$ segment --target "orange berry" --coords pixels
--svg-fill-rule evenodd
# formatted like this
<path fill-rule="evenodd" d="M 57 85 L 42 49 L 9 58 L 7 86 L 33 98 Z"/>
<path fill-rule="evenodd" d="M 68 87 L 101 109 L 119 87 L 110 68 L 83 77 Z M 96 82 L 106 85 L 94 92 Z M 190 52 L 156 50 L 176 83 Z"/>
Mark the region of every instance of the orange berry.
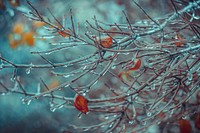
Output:
<path fill-rule="evenodd" d="M 88 111 L 88 102 L 86 98 L 80 95 L 76 95 L 75 98 L 74 102 L 74 106 L 75 106 L 77 110 L 81 111 L 83 113 L 87 113 Z"/>
<path fill-rule="evenodd" d="M 9 2 L 11 6 L 16 7 L 20 5 L 20 0 L 8 0 L 8 2 Z"/>
<path fill-rule="evenodd" d="M 189 120 L 181 119 L 180 118 L 179 123 L 180 133 L 191 133 L 192 132 L 192 128 Z"/>
<path fill-rule="evenodd" d="M 112 38 L 108 36 L 104 37 L 102 37 L 100 41 L 99 39 L 99 43 L 100 43 L 102 47 L 106 48 L 110 48 L 112 46 L 113 42 L 112 43 Z"/>
<path fill-rule="evenodd" d="M 141 64 L 141 60 L 139 59 L 135 59 L 134 62 L 134 66 L 128 70 L 138 70 L 140 68 Z"/>

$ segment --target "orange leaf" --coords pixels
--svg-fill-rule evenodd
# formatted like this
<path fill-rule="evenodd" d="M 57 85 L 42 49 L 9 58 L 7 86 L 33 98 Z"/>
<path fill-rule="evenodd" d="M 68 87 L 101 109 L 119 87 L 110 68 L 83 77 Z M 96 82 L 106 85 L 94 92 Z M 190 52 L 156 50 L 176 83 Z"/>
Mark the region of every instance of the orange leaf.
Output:
<path fill-rule="evenodd" d="M 100 41 L 99 39 L 99 43 L 103 46 L 102 47 L 106 48 L 110 48 L 112 46 L 113 42 L 112 43 L 112 38 L 108 36 L 104 37 L 102 37 Z"/>
<path fill-rule="evenodd" d="M 23 42 L 27 43 L 29 46 L 33 46 L 35 42 L 35 40 L 33 36 L 34 34 L 34 32 L 30 31 L 31 32 L 27 32 L 23 34 L 22 38 Z"/>
<path fill-rule="evenodd" d="M 81 111 L 83 113 L 87 113 L 88 111 L 88 102 L 86 98 L 80 95 L 76 95 L 75 98 L 74 102 L 74 106 L 75 106 L 77 110 Z"/>
<path fill-rule="evenodd" d="M 13 33 L 18 34 L 22 34 L 24 30 L 23 26 L 24 25 L 20 23 L 16 23 L 13 27 L 13 30 L 12 28 Z"/>
<path fill-rule="evenodd" d="M 192 128 L 189 120 L 181 119 L 180 118 L 179 123 L 180 133 L 191 133 L 192 132 Z"/>
<path fill-rule="evenodd" d="M 10 43 L 10 47 L 14 49 L 16 49 L 20 44 L 20 40 L 16 40 L 16 41 L 11 40 Z"/>
<path fill-rule="evenodd" d="M 134 66 L 128 70 L 138 70 L 140 68 L 141 64 L 141 60 L 139 59 L 135 59 L 134 62 Z"/>
<path fill-rule="evenodd" d="M 33 25 L 35 28 L 39 28 L 45 25 L 45 23 L 40 21 L 35 21 L 34 20 Z"/>
<path fill-rule="evenodd" d="M 8 36 L 9 44 L 10 42 L 10 47 L 14 49 L 18 47 L 21 43 L 21 40 L 15 40 L 14 38 L 14 34 L 10 33 Z"/>

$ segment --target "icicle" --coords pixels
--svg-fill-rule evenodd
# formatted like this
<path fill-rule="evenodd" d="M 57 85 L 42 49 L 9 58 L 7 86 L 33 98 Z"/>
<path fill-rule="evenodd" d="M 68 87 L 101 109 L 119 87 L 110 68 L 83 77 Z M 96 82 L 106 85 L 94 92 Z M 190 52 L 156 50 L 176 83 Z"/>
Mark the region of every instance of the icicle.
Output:
<path fill-rule="evenodd" d="M 39 84 L 38 82 L 37 93 L 38 94 L 40 94 L 41 90 L 40 82 Z"/>

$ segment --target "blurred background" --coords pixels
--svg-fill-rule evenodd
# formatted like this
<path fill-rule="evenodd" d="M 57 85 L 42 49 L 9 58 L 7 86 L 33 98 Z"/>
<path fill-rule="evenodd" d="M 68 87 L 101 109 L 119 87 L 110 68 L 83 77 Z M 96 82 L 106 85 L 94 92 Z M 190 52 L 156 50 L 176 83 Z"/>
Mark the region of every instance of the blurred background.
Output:
<path fill-rule="evenodd" d="M 31 10 L 25 0 L 0 0 L 0 55 L 8 60 L 18 64 L 43 63 L 40 57 L 29 53 L 32 51 L 40 51 L 49 49 L 51 46 L 48 39 L 41 38 L 42 35 L 46 35 L 45 30 L 41 27 L 45 24 L 40 23 L 36 23 L 26 18 L 24 14 Z M 50 110 L 49 99 L 44 99 L 34 100 L 28 105 L 22 103 L 23 95 L 17 94 L 7 94 L 0 96 L 0 133 L 13 133 L 17 132 L 24 133 L 68 133 L 72 130 L 67 125 L 70 123 L 77 123 L 78 119 L 78 112 L 74 109 L 59 109 L 54 111 Z M 92 21 L 93 16 L 96 16 L 98 20 L 108 23 L 127 23 L 121 11 L 125 10 L 132 24 L 133 23 L 142 19 L 146 19 L 146 17 L 137 6 L 132 3 L 131 0 L 29 0 L 43 15 L 49 16 L 47 8 L 51 10 L 58 19 L 62 19 L 63 15 L 67 16 L 69 19 L 69 10 L 72 9 L 75 21 L 75 23 L 79 23 L 80 28 L 80 32 L 84 32 L 85 24 L 85 20 Z M 48 70 L 22 70 L 17 71 L 17 75 L 21 77 L 21 80 L 26 90 L 33 91 L 32 88 L 38 87 L 39 78 L 46 79 L 46 83 L 50 89 L 59 85 L 63 79 L 54 78 L 53 76 L 49 74 Z M 144 0 L 139 4 L 153 17 L 159 17 L 173 10 L 169 7 L 169 3 L 164 0 Z M 0 75 L 0 79 L 7 87 L 13 87 L 12 80 L 13 69 L 7 69 L 5 70 L 1 70 Z M 59 61 L 63 58 L 70 58 L 71 55 L 66 53 L 65 55 L 55 55 L 49 58 Z M 72 96 L 75 94 L 69 91 L 66 95 Z M 0 91 L 4 91 L 2 87 L 0 87 Z"/>

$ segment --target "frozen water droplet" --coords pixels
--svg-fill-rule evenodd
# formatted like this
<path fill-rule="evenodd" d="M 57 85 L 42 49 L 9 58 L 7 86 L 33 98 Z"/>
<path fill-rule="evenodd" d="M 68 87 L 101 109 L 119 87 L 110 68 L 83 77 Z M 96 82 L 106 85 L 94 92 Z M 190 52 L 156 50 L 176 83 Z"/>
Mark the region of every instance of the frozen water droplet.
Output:
<path fill-rule="evenodd" d="M 129 124 L 133 124 L 134 122 L 135 121 L 131 120 L 130 119 Z"/>
<path fill-rule="evenodd" d="M 112 122 L 109 126 L 109 128 L 113 128 L 112 127 L 114 123 Z"/>
<path fill-rule="evenodd" d="M 104 128 L 105 126 L 106 125 L 102 125 L 101 128 Z"/>
<path fill-rule="evenodd" d="M 200 20 L 200 16 L 193 16 L 193 18 L 198 20 L 199 18 Z"/>
<path fill-rule="evenodd" d="M 16 76 L 14 74 L 11 78 L 11 81 L 15 81 L 16 80 Z"/>
<path fill-rule="evenodd" d="M 31 101 L 32 100 L 28 100 L 27 103 L 27 105 L 30 105 Z"/>
<path fill-rule="evenodd" d="M 172 109 L 170 113 L 170 116 L 171 118 L 174 113 L 174 109 Z"/>
<path fill-rule="evenodd" d="M 110 69 L 115 69 L 117 67 L 114 65 L 110 67 L 112 68 Z"/>
<path fill-rule="evenodd" d="M 86 114 L 89 114 L 89 112 L 86 112 Z"/>
<path fill-rule="evenodd" d="M 152 115 L 151 112 L 147 112 L 147 116 L 150 117 Z"/>
<path fill-rule="evenodd" d="M 31 70 L 31 68 L 27 68 L 26 70 L 26 74 L 30 74 Z"/>
<path fill-rule="evenodd" d="M 48 103 L 50 104 L 50 107 L 54 107 L 54 103 L 52 102 Z"/>
<path fill-rule="evenodd" d="M 50 109 L 51 112 L 55 112 L 56 108 L 52 107 Z"/>
<path fill-rule="evenodd" d="M 64 75 L 65 79 L 66 78 L 73 76 L 75 74 L 68 74 Z"/>
<path fill-rule="evenodd" d="M 67 65 L 62 66 L 66 68 L 69 66 Z"/>
<path fill-rule="evenodd" d="M 200 20 L 200 16 L 194 14 L 196 13 L 194 11 L 192 15 L 193 18 L 198 20 L 199 18 Z"/>
<path fill-rule="evenodd" d="M 90 129 L 88 128 L 84 128 L 83 131 L 88 131 Z"/>
<path fill-rule="evenodd" d="M 182 115 L 182 119 L 187 119 L 187 116 L 186 115 Z"/>
<path fill-rule="evenodd" d="M 124 55 L 129 55 L 131 53 L 127 52 L 125 53 L 122 54 Z"/>
<path fill-rule="evenodd" d="M 153 68 L 153 64 L 151 63 L 149 63 L 148 66 L 149 68 Z"/>
<path fill-rule="evenodd" d="M 68 74 L 66 75 L 62 76 L 66 78 L 70 77 L 70 75 Z"/>
<path fill-rule="evenodd" d="M 6 93 L 1 93 L 1 95 L 6 95 Z"/>
<path fill-rule="evenodd" d="M 59 108 L 60 109 L 64 107 L 64 105 L 60 105 Z"/>
<path fill-rule="evenodd" d="M 108 116 L 103 117 L 107 120 L 108 118 L 109 120 L 109 116 Z"/>
<path fill-rule="evenodd" d="M 87 67 L 88 66 L 85 66 L 81 69 L 85 70 Z"/>
<path fill-rule="evenodd" d="M 113 60 L 114 62 L 117 61 L 117 58 L 114 58 Z"/>
<path fill-rule="evenodd" d="M 187 76 L 189 81 L 192 81 L 193 77 L 192 73 L 190 72 L 188 72 Z"/>
<path fill-rule="evenodd" d="M 127 93 L 127 96 L 130 96 L 130 93 Z"/>
<path fill-rule="evenodd" d="M 81 119 L 82 117 L 82 113 L 78 115 L 78 119 Z"/>
<path fill-rule="evenodd" d="M 155 90 L 155 87 L 156 89 L 154 82 L 151 86 L 151 90 Z"/>
<path fill-rule="evenodd" d="M 51 54 L 51 52 L 46 52 L 48 53 L 44 53 L 47 55 Z"/>
<path fill-rule="evenodd" d="M 146 125 L 146 121 L 142 121 L 141 123 L 142 125 Z"/>
<path fill-rule="evenodd" d="M 190 82 L 189 80 L 185 82 L 186 87 L 187 86 L 191 84 L 191 80 Z"/>
<path fill-rule="evenodd" d="M 0 64 L 0 72 L 3 68 L 3 64 Z"/>
<path fill-rule="evenodd" d="M 113 115 L 113 117 L 117 117 L 117 115 Z"/>
<path fill-rule="evenodd" d="M 196 71 L 198 76 L 200 76 L 200 66 Z"/>
<path fill-rule="evenodd" d="M 68 84 L 64 86 L 67 88 L 70 84 Z"/>
<path fill-rule="evenodd" d="M 24 104 L 30 105 L 31 101 L 31 99 L 26 98 L 22 98 L 23 105 Z"/>

